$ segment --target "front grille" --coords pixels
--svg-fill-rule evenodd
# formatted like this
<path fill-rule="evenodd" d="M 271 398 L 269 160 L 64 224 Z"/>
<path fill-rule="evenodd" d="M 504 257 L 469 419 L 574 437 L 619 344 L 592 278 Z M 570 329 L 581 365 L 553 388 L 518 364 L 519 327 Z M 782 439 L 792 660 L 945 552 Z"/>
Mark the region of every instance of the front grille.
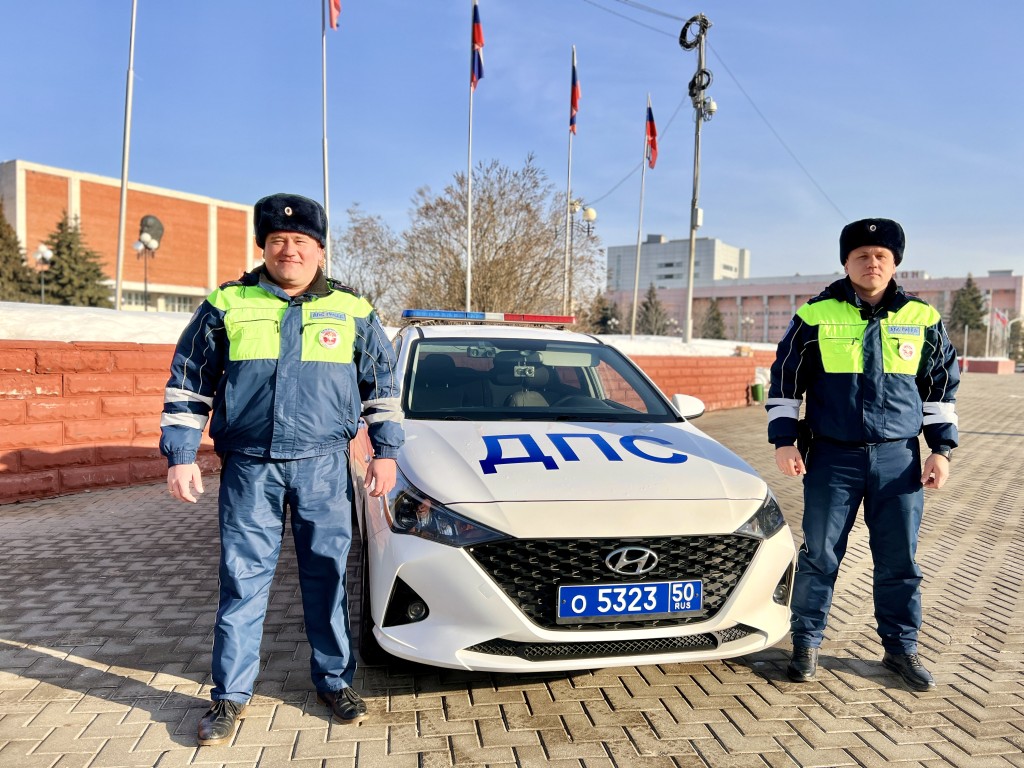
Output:
<path fill-rule="evenodd" d="M 550 629 L 581 631 L 621 630 L 685 625 L 704 621 L 714 616 L 726 602 L 757 550 L 761 540 L 739 535 L 716 535 L 641 539 L 512 539 L 474 545 L 465 549 L 519 608 L 539 626 Z M 653 619 L 630 619 L 597 624 L 556 624 L 557 588 L 563 584 L 630 584 L 701 578 L 704 590 L 703 610 L 678 617 Z M 606 566 L 605 558 L 616 549 L 627 545 L 648 547 L 658 555 L 659 561 L 655 569 L 641 577 L 617 575 Z"/>
<path fill-rule="evenodd" d="M 711 650 L 717 649 L 721 644 L 746 637 L 754 631 L 741 625 L 718 633 L 704 633 L 688 636 L 623 641 L 575 643 L 569 642 L 547 643 L 525 643 L 496 639 L 465 648 L 469 651 L 506 657 L 518 657 L 528 661 L 549 661 L 586 658 L 603 658 Z"/>

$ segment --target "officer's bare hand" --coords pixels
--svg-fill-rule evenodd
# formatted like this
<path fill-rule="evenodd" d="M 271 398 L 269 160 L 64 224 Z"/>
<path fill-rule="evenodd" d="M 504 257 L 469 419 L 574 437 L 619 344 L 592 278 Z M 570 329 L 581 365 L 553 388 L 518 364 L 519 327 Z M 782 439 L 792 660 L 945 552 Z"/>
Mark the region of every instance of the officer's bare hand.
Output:
<path fill-rule="evenodd" d="M 204 489 L 201 476 L 201 471 L 196 463 L 171 466 L 168 471 L 167 481 L 169 493 L 175 498 L 184 502 L 196 503 L 197 499 L 193 495 L 191 489 L 193 485 L 196 493 L 200 494 L 204 493 Z"/>
<path fill-rule="evenodd" d="M 922 473 L 921 482 L 924 488 L 931 489 L 941 489 L 949 477 L 949 460 L 941 455 L 933 453 L 926 459 Z"/>
<path fill-rule="evenodd" d="M 803 460 L 798 449 L 794 446 L 779 446 L 775 452 L 775 457 L 778 468 L 784 474 L 788 476 L 795 477 L 805 474 L 806 470 Z"/>
<path fill-rule="evenodd" d="M 384 496 L 394 488 L 396 483 L 397 463 L 394 459 L 382 458 L 373 458 L 368 466 L 364 483 L 364 487 L 369 489 L 369 495 L 375 497 Z"/>

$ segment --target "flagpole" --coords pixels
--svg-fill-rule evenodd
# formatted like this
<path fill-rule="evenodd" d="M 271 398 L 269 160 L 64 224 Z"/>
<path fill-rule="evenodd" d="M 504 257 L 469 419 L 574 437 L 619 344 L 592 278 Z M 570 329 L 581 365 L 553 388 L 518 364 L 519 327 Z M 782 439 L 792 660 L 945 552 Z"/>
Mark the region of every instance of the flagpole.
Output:
<path fill-rule="evenodd" d="M 644 206 L 645 184 L 645 179 L 648 162 L 648 149 L 650 141 L 647 124 L 647 117 L 650 113 L 651 107 L 650 95 L 648 93 L 647 104 L 647 113 L 645 117 L 644 145 L 641 166 L 642 170 L 640 192 L 635 271 L 630 333 L 631 339 L 635 336 L 638 299 L 638 294 L 642 241 L 642 227 Z"/>
<path fill-rule="evenodd" d="M 322 20 L 322 113 L 323 133 L 322 144 L 323 166 L 324 208 L 328 218 L 328 225 L 330 218 L 328 159 L 327 112 L 327 85 L 326 81 L 327 75 L 326 53 L 327 25 L 327 3 L 331 0 L 321 0 Z M 324 243 L 325 261 L 325 272 L 328 277 L 332 275 L 331 256 L 331 239 L 329 226 Z"/>
<path fill-rule="evenodd" d="M 573 138 L 575 134 L 573 119 L 574 115 L 572 111 L 575 97 L 574 93 L 576 85 L 576 50 L 573 44 L 572 49 L 572 91 L 570 99 L 570 127 L 568 145 L 568 159 L 565 227 L 564 259 L 563 278 L 563 302 L 562 311 L 563 315 L 568 315 L 570 311 L 569 280 L 571 257 L 570 251 L 571 235 L 571 217 L 572 199 L 571 186 Z"/>
<path fill-rule="evenodd" d="M 127 75 L 123 141 L 122 166 L 118 231 L 116 255 L 115 310 L 122 310 L 122 288 L 126 224 L 127 191 L 129 159 L 134 69 L 134 58 L 137 0 L 133 0 L 131 17 L 129 59 Z"/>
<path fill-rule="evenodd" d="M 473 116 L 473 97 L 475 91 L 472 74 L 475 61 L 475 53 L 471 34 L 470 59 L 470 68 L 471 73 L 469 95 L 468 133 L 467 146 L 467 192 L 466 215 L 467 226 L 466 237 L 466 251 L 467 255 L 466 270 L 465 303 L 465 312 L 471 312 L 472 258 L 472 138 Z M 471 9 L 471 29 L 473 23 Z"/>
<path fill-rule="evenodd" d="M 471 11 L 470 60 L 470 78 L 467 151 L 466 206 L 466 288 L 465 311 L 471 312 L 472 263 L 473 256 L 472 251 L 472 146 L 473 100 L 476 84 L 484 77 L 483 58 L 484 37 L 479 17 L 478 0 L 472 0 Z"/>

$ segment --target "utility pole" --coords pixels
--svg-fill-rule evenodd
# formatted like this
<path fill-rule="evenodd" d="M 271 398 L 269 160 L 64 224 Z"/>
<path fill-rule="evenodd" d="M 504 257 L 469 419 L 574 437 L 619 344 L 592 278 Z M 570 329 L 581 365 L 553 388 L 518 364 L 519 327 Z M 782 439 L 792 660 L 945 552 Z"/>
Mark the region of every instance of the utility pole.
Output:
<path fill-rule="evenodd" d="M 686 315 L 683 340 L 687 343 L 692 342 L 693 324 L 692 319 L 695 260 L 696 230 L 702 225 L 702 212 L 698 205 L 699 197 L 701 130 L 702 123 L 710 120 L 717 110 L 717 104 L 705 93 L 712 81 L 712 75 L 705 65 L 706 33 L 713 24 L 702 14 L 698 14 L 687 21 L 680 33 L 679 44 L 685 50 L 697 49 L 698 57 L 697 69 L 688 86 L 690 96 L 695 112 L 695 137 L 693 183 L 693 193 L 690 214 L 690 228 Z"/>

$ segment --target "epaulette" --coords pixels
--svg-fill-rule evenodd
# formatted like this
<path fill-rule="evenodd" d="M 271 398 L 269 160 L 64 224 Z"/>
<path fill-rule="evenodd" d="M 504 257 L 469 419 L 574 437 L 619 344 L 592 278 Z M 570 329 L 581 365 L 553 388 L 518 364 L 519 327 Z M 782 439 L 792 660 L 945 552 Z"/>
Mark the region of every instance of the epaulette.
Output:
<path fill-rule="evenodd" d="M 228 281 L 220 285 L 219 288 L 222 289 L 229 287 L 241 285 L 254 285 L 259 283 L 258 273 L 258 269 L 251 272 L 245 272 L 237 279 Z"/>
<path fill-rule="evenodd" d="M 326 278 L 328 283 L 332 290 L 338 290 L 349 293 L 357 297 L 361 297 L 361 294 L 354 288 L 344 284 L 333 278 Z"/>

